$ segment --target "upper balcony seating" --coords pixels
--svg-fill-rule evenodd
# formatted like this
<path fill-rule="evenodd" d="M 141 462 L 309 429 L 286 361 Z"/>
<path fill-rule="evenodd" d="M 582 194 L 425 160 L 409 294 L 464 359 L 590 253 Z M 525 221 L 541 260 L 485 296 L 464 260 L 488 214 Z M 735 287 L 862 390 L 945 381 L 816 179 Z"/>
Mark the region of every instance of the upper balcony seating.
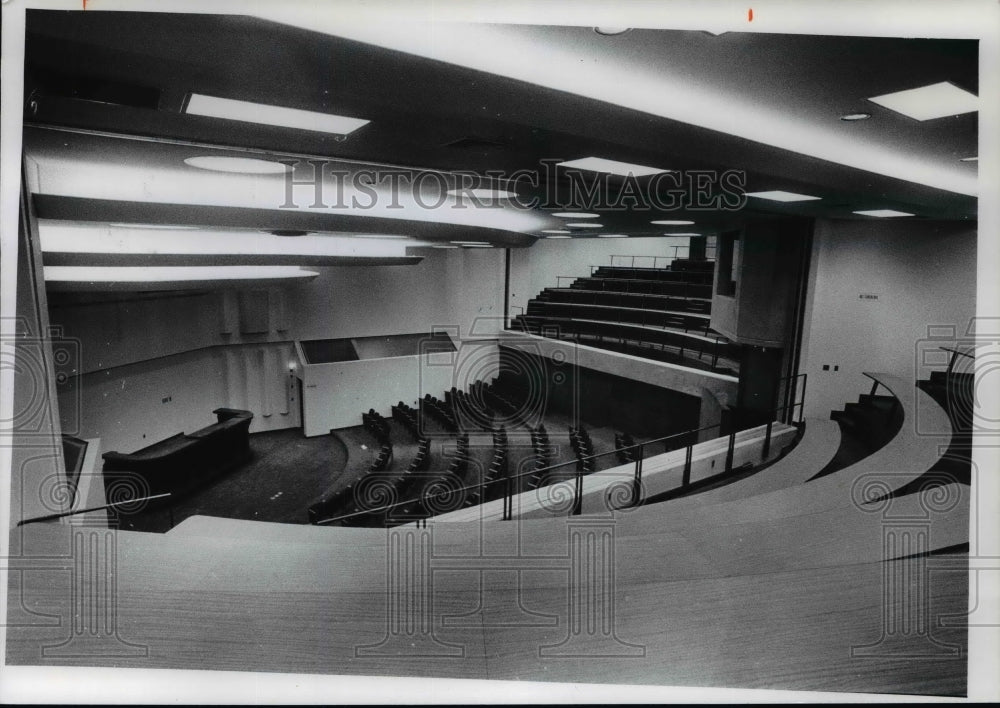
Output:
<path fill-rule="evenodd" d="M 549 317 L 624 322 L 646 325 L 675 328 L 707 334 L 709 329 L 711 317 L 707 314 L 661 310 L 649 310 L 635 307 L 574 303 L 550 302 L 534 299 L 529 302 L 525 315 L 529 317 Z"/>
<path fill-rule="evenodd" d="M 251 456 L 248 430 L 254 416 L 250 411 L 220 408 L 213 411 L 218 422 L 190 434 L 180 433 L 130 454 L 111 451 L 102 454 L 105 486 L 110 489 L 114 485 L 127 484 L 136 489 L 136 497 L 168 493 L 177 496 L 201 487 L 212 479 L 246 462 Z"/>
<path fill-rule="evenodd" d="M 633 278 L 615 277 L 586 277 L 577 279 L 569 287 L 576 289 L 588 290 L 611 291 L 625 293 L 640 293 L 711 300 L 712 296 L 712 283 L 702 283 L 686 281 L 663 281 Z"/>
<path fill-rule="evenodd" d="M 585 304 L 635 308 L 658 311 L 692 312 L 708 315 L 711 311 L 711 300 L 704 298 L 688 298 L 681 296 L 625 292 L 619 292 L 611 290 L 589 290 L 578 288 L 560 288 L 545 288 L 536 299 L 543 302 Z"/>
<path fill-rule="evenodd" d="M 543 317 L 518 315 L 512 323 L 512 328 L 532 334 L 553 338 L 572 339 L 579 337 L 590 337 L 599 340 L 594 346 L 603 347 L 603 341 L 607 339 L 620 343 L 633 341 L 659 345 L 677 350 L 678 356 L 693 355 L 715 367 L 720 359 L 739 361 L 740 347 L 719 335 L 705 335 L 689 332 L 628 323 L 585 320 L 556 317 Z"/>
<path fill-rule="evenodd" d="M 662 268 L 646 268 L 607 266 L 600 266 L 592 273 L 592 277 L 601 278 L 610 278 L 636 280 L 644 280 L 664 282 L 680 282 L 704 284 L 711 284 L 713 280 L 713 272 L 709 271 Z"/>
<path fill-rule="evenodd" d="M 685 259 L 674 259 L 670 265 L 670 269 L 674 271 L 695 271 L 705 273 L 714 274 L 716 260 L 698 259 Z"/>

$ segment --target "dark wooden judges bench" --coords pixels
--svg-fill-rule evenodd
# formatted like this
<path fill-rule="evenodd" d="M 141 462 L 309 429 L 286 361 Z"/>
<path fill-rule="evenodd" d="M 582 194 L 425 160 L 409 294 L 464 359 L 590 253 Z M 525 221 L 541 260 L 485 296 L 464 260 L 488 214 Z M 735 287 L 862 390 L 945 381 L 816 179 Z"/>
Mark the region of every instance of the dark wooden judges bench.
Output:
<path fill-rule="evenodd" d="M 225 408 L 220 408 L 213 411 L 217 418 L 216 423 L 189 434 L 180 433 L 129 454 L 112 451 L 103 454 L 105 486 L 109 502 L 127 493 L 140 497 L 168 492 L 174 495 L 183 494 L 201 486 L 217 476 L 247 461 L 250 457 L 249 428 L 254 414 L 249 411 Z"/>

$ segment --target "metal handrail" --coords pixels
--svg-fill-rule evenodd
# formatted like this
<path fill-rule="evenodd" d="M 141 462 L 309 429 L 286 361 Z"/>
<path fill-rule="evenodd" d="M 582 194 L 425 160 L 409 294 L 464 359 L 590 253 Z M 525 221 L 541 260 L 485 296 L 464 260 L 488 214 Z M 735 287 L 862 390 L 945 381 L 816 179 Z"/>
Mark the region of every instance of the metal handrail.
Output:
<path fill-rule="evenodd" d="M 135 504 L 154 500 L 167 498 L 173 495 L 169 492 L 159 494 L 146 497 L 115 502 L 99 506 L 52 514 L 21 520 L 16 526 L 18 527 L 29 524 L 50 521 L 75 515 L 98 511 L 112 509 L 122 506 Z"/>
<path fill-rule="evenodd" d="M 568 461 L 507 476 L 503 479 L 505 486 L 503 520 L 510 520 L 512 516 L 514 483 L 529 475 L 543 475 L 551 471 L 570 466 L 575 466 L 574 475 L 575 479 L 573 515 L 579 515 L 582 501 L 582 481 L 583 471 L 578 466 L 584 462 L 628 451 L 637 451 L 633 485 L 637 493 L 641 488 L 642 463 L 646 447 L 679 438 L 696 436 L 701 433 L 722 427 L 722 422 L 709 426 L 688 430 L 605 452 L 574 459 Z M 375 514 L 425 500 L 483 489 L 485 483 L 480 483 L 453 488 L 414 499 L 410 499 L 316 521 L 314 525 L 323 525 L 338 521 Z M 681 490 L 690 484 L 691 465 L 695 441 L 663 452 L 672 452 L 686 447 L 685 466 L 682 476 Z M 773 422 L 787 407 L 774 408 L 766 427 L 762 461 L 766 460 L 770 450 Z M 743 431 L 734 429 L 729 434 L 725 469 L 722 474 L 729 474 L 732 470 L 736 434 Z M 637 505 L 641 500 L 636 499 L 631 505 Z"/>

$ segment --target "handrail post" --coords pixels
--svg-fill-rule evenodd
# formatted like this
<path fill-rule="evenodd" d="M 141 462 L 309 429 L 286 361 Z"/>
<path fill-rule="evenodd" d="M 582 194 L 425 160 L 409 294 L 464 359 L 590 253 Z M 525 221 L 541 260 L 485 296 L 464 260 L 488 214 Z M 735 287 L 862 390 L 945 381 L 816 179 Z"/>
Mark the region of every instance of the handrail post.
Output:
<path fill-rule="evenodd" d="M 580 515 L 582 512 L 582 484 L 583 474 L 582 467 L 578 466 L 576 472 L 574 490 L 574 502 L 571 515 L 576 516 Z"/>
<path fill-rule="evenodd" d="M 641 484 L 644 458 L 644 444 L 639 444 L 638 449 L 638 453 L 635 465 L 635 469 L 633 483 L 631 506 L 637 506 L 640 499 Z"/>
<path fill-rule="evenodd" d="M 507 521 L 512 519 L 512 478 L 509 476 L 505 478 L 505 491 L 502 520 Z"/>
<path fill-rule="evenodd" d="M 690 485 L 693 451 L 693 442 L 687 445 L 685 453 L 685 460 L 682 477 L 682 488 L 686 488 Z"/>
<path fill-rule="evenodd" d="M 769 455 L 772 435 L 773 415 L 772 418 L 768 420 L 766 427 L 766 433 L 762 453 L 762 463 L 766 462 Z M 777 416 L 777 409 L 774 415 Z"/>
<path fill-rule="evenodd" d="M 734 451 L 736 431 L 734 430 L 730 433 L 725 466 L 725 473 L 731 473 L 734 459 Z"/>

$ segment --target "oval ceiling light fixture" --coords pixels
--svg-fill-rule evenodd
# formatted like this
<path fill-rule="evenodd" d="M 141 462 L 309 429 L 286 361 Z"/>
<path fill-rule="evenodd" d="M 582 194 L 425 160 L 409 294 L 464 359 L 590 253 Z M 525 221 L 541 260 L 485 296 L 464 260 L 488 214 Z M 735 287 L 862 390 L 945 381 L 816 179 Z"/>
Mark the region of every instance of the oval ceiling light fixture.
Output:
<path fill-rule="evenodd" d="M 582 219 L 599 218 L 600 215 L 595 213 L 581 212 L 560 212 L 551 214 L 551 216 L 569 219 Z"/>
<path fill-rule="evenodd" d="M 476 188 L 472 189 L 454 189 L 446 191 L 449 196 L 458 197 L 485 199 L 512 199 L 518 196 L 516 193 L 504 190 L 497 190 L 482 188 Z"/>
<path fill-rule="evenodd" d="M 436 244 L 431 246 L 431 248 L 440 249 L 455 249 L 459 248 L 459 246 L 447 244 Z"/>
<path fill-rule="evenodd" d="M 840 121 L 850 122 L 866 120 L 871 118 L 871 114 L 862 112 L 858 112 L 856 113 L 851 113 L 840 116 Z"/>
<path fill-rule="evenodd" d="M 626 238 L 629 236 L 626 234 L 599 234 L 598 237 L 601 238 Z"/>
<path fill-rule="evenodd" d="M 693 237 L 700 236 L 700 233 L 690 232 L 669 232 L 662 235 L 668 236 L 689 237 Z"/>
<path fill-rule="evenodd" d="M 603 225 L 598 223 L 567 223 L 566 226 L 572 228 L 580 229 L 585 228 L 603 228 Z"/>
<path fill-rule="evenodd" d="M 675 226 L 688 225 L 692 225 L 696 222 L 689 220 L 654 220 L 649 223 L 656 225 L 662 225 Z"/>
<path fill-rule="evenodd" d="M 978 156 L 970 156 L 972 157 L 968 157 L 960 158 L 961 163 L 962 162 L 978 162 Z"/>
<path fill-rule="evenodd" d="M 632 29 L 628 27 L 608 26 L 598 26 L 593 29 L 598 34 L 604 36 L 615 36 L 625 34 Z"/>
<path fill-rule="evenodd" d="M 541 233 L 548 234 L 569 234 L 570 232 L 564 229 L 546 229 L 541 231 Z"/>
<path fill-rule="evenodd" d="M 551 235 L 546 237 L 545 236 L 546 240 L 553 239 L 572 239 L 572 236 L 568 235 Z"/>
<path fill-rule="evenodd" d="M 290 170 L 289 166 L 279 162 L 252 158 L 221 156 L 197 156 L 184 159 L 184 163 L 192 167 L 211 171 L 244 174 L 283 174 Z"/>

